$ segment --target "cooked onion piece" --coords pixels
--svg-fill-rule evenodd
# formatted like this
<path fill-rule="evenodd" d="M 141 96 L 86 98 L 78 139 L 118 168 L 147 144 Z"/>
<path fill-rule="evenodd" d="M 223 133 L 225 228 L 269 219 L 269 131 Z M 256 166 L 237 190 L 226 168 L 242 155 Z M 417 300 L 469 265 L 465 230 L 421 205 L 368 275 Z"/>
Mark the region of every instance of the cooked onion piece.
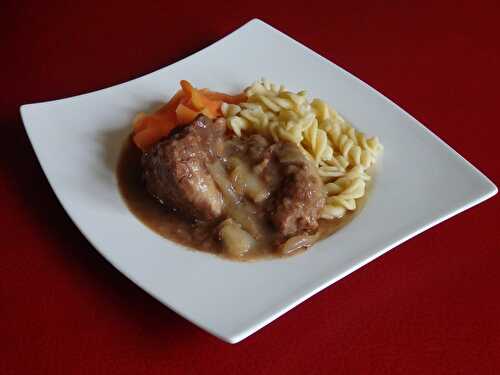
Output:
<path fill-rule="evenodd" d="M 256 203 L 261 203 L 271 195 L 271 193 L 268 188 L 257 175 L 253 173 L 246 163 L 239 159 L 240 158 L 233 157 L 230 162 L 233 167 L 230 177 L 235 188 L 239 193 L 248 197 Z"/>
<path fill-rule="evenodd" d="M 247 232 L 240 227 L 242 226 L 231 219 L 227 219 L 221 223 L 219 231 L 219 237 L 222 242 L 224 251 L 229 255 L 236 257 L 242 257 L 254 247 L 256 243 L 255 239 Z"/>
<path fill-rule="evenodd" d="M 303 249 L 311 246 L 318 240 L 319 236 L 318 234 L 310 235 L 305 234 L 301 235 L 294 236 L 290 238 L 282 244 L 280 246 L 278 249 L 278 253 L 285 255 L 290 255 L 301 249 Z"/>

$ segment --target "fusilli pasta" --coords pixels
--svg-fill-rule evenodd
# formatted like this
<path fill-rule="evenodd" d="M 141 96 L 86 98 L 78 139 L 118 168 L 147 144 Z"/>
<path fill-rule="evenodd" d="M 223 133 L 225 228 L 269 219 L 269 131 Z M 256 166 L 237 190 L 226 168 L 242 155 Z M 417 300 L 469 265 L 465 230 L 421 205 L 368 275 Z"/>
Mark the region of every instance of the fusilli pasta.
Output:
<path fill-rule="evenodd" d="M 301 150 L 305 156 L 316 164 L 319 174 L 325 182 L 325 190 L 327 197 L 327 202 L 321 216 L 326 219 L 340 218 L 348 211 L 356 210 L 356 200 L 365 194 L 366 183 L 369 179 L 366 170 L 375 163 L 382 146 L 377 137 L 368 138 L 361 132 L 357 130 L 325 102 L 319 99 L 308 101 L 305 90 L 295 93 L 286 90 L 283 85 L 277 85 L 262 78 L 246 89 L 247 101 L 237 105 L 224 103 L 221 108 L 230 129 L 238 136 L 247 133 L 258 133 L 278 141 L 287 141 L 295 143 Z"/>

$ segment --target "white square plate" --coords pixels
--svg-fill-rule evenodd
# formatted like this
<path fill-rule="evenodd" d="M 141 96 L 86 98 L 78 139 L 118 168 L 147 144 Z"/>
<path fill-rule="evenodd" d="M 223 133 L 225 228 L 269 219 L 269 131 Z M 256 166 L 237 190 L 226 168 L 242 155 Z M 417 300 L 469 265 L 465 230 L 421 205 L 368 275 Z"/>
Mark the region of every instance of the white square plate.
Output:
<path fill-rule="evenodd" d="M 207 48 L 179 62 L 137 79 L 99 91 L 56 101 L 21 106 L 21 113 L 28 135 L 49 182 L 63 206 L 84 235 L 114 266 L 147 292 L 190 321 L 227 342 L 236 343 L 264 326 L 304 300 L 392 248 L 438 223 L 494 195 L 498 189 L 485 176 L 416 120 L 379 93 L 347 72 L 263 22 L 254 20 Z M 116 184 L 115 167 L 119 151 L 135 114 L 165 100 L 175 92 L 181 79 L 188 79 L 200 87 L 235 93 L 262 76 L 295 90 L 307 89 L 311 96 L 325 99 L 358 128 L 370 135 L 378 135 L 386 148 L 379 162 L 371 194 L 362 212 L 349 224 L 330 238 L 317 244 L 304 254 L 289 258 L 246 263 L 233 262 L 201 252 L 187 250 L 155 234 L 132 215 L 122 200 Z"/>

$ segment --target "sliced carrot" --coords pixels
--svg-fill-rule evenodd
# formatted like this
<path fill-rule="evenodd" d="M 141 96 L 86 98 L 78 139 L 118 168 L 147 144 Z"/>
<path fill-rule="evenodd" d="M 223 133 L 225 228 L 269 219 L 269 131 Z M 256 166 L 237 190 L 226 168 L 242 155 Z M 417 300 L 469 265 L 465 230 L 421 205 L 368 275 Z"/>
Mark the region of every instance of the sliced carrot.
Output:
<path fill-rule="evenodd" d="M 207 97 L 204 92 L 193 87 L 188 81 L 182 80 L 181 83 L 181 87 L 182 87 L 186 97 L 189 101 L 189 106 L 196 110 L 203 111 L 206 107 L 210 108 L 209 113 L 215 115 L 221 112 L 219 111 L 222 101 L 214 97 L 213 99 Z"/>
<path fill-rule="evenodd" d="M 208 108 L 207 107 L 205 108 L 201 111 L 201 113 L 210 118 L 213 119 L 217 117 L 217 115 Z"/>
<path fill-rule="evenodd" d="M 139 132 L 150 127 L 160 126 L 160 123 L 164 122 L 166 120 L 161 116 L 159 116 L 155 114 L 150 114 L 140 113 L 136 118 L 134 121 L 134 132 Z"/>
<path fill-rule="evenodd" d="M 182 89 L 186 95 L 191 95 L 191 93 L 195 90 L 194 88 L 189 81 L 185 80 L 181 80 L 180 83 L 180 85 Z"/>
<path fill-rule="evenodd" d="M 159 109 L 155 112 L 159 114 L 168 113 L 173 113 L 180 102 L 183 98 L 185 94 L 183 90 L 178 90 L 174 96 L 165 104 Z"/>
<path fill-rule="evenodd" d="M 247 100 L 247 97 L 245 93 L 243 93 L 236 95 L 231 95 L 218 92 L 211 91 L 207 89 L 203 89 L 199 90 L 203 95 L 209 99 L 228 103 L 229 104 L 238 104 Z"/>
<path fill-rule="evenodd" d="M 191 122 L 198 116 L 200 112 L 195 110 L 194 110 L 185 104 L 181 103 L 177 106 L 176 112 L 177 122 L 180 124 L 187 124 Z"/>
<path fill-rule="evenodd" d="M 180 89 L 171 99 L 154 113 L 150 114 L 141 113 L 136 116 L 133 127 L 134 129 L 134 141 L 138 147 L 145 151 L 153 144 L 165 137 L 170 133 L 170 131 L 178 125 L 175 111 L 184 96 L 184 92 Z"/>
<path fill-rule="evenodd" d="M 200 90 L 195 88 L 186 80 L 180 81 L 181 89 L 165 104 L 153 114 L 148 114 L 142 113 L 138 114 L 134 120 L 133 125 L 134 132 L 133 139 L 137 146 L 146 152 L 152 145 L 168 135 L 175 127 L 192 122 L 197 116 L 201 113 L 213 119 L 221 115 L 221 106 L 222 102 L 236 104 L 246 100 L 246 95 L 242 94 L 233 96 L 204 89 Z"/>
<path fill-rule="evenodd" d="M 180 83 L 182 90 L 184 94 L 185 101 L 186 101 L 190 103 L 192 102 L 193 93 L 194 94 L 196 90 L 195 89 L 191 84 L 191 83 L 185 80 L 181 80 Z"/>
<path fill-rule="evenodd" d="M 133 121 L 133 128 L 134 132 L 137 132 L 145 128 L 147 123 L 146 119 L 149 115 L 143 112 L 137 114 Z"/>
<path fill-rule="evenodd" d="M 175 122 L 168 121 L 165 117 L 153 115 L 150 115 L 144 120 L 145 124 L 140 131 L 135 132 L 133 138 L 134 142 L 141 150 L 146 151 L 155 143 L 169 134 L 171 130 L 177 126 Z"/>
<path fill-rule="evenodd" d="M 213 119 L 221 115 L 221 110 L 220 110 L 222 102 L 218 101 L 210 101 L 204 108 L 205 112 L 205 115 Z"/>

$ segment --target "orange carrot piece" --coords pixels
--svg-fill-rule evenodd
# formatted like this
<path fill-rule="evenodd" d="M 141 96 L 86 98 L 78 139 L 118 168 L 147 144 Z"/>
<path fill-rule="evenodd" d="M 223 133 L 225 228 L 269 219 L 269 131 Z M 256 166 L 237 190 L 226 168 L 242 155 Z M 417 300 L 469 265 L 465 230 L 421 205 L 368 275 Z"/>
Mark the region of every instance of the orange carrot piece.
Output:
<path fill-rule="evenodd" d="M 134 133 L 133 139 L 136 145 L 145 152 L 152 145 L 161 139 L 167 136 L 174 127 L 176 127 L 176 123 L 167 119 L 163 116 L 152 114 L 154 115 L 147 115 L 141 120 L 142 122 L 140 129 Z"/>
<path fill-rule="evenodd" d="M 168 113 L 176 112 L 175 111 L 175 110 L 178 105 L 183 98 L 185 94 L 183 90 L 178 90 L 174 96 L 165 104 L 159 109 L 155 112 L 159 114 Z"/>
<path fill-rule="evenodd" d="M 146 120 L 149 115 L 143 112 L 137 114 L 133 121 L 133 131 L 136 132 L 143 130 L 147 125 L 147 121 Z"/>
<path fill-rule="evenodd" d="M 184 92 L 180 89 L 171 99 L 154 113 L 150 114 L 141 113 L 136 116 L 133 127 L 134 131 L 133 139 L 138 147 L 145 151 L 153 144 L 162 138 L 168 135 L 173 128 L 177 126 L 176 112 L 175 111 L 178 105 L 184 96 Z"/>
<path fill-rule="evenodd" d="M 186 95 L 191 95 L 192 93 L 195 89 L 191 84 L 189 81 L 185 80 L 181 80 L 180 83 L 180 85 L 182 89 Z"/>
<path fill-rule="evenodd" d="M 219 99 L 211 99 L 206 96 L 202 91 L 195 88 L 187 81 L 183 80 L 181 82 L 181 86 L 185 94 L 189 101 L 189 105 L 194 109 L 201 111 L 208 107 L 211 110 L 208 112 L 215 114 L 219 112 L 219 109 L 222 103 Z"/>
<path fill-rule="evenodd" d="M 144 151 L 147 151 L 152 145 L 168 135 L 175 127 L 192 122 L 200 113 L 202 113 L 213 119 L 221 115 L 221 106 L 222 102 L 237 104 L 247 99 L 245 93 L 234 96 L 216 92 L 212 92 L 206 89 L 199 90 L 195 88 L 186 80 L 180 81 L 181 89 L 165 104 L 153 114 L 148 114 L 142 113 L 138 114 L 134 120 L 133 125 L 134 132 L 133 139 L 136 145 Z"/>
<path fill-rule="evenodd" d="M 218 117 L 216 113 L 215 113 L 207 107 L 206 107 L 200 112 L 203 114 L 208 117 L 212 119 L 216 119 L 214 118 Z"/>
<path fill-rule="evenodd" d="M 211 91 L 207 89 L 201 89 L 200 92 L 204 94 L 203 95 L 209 99 L 228 103 L 229 104 L 238 104 L 247 100 L 247 97 L 245 93 L 241 93 L 237 95 L 231 95 L 223 93 Z"/>
<path fill-rule="evenodd" d="M 180 124 L 187 124 L 191 122 L 197 117 L 200 112 L 195 110 L 194 110 L 185 104 L 181 103 L 177 106 L 176 112 L 177 122 Z"/>
<path fill-rule="evenodd" d="M 150 114 L 140 113 L 136 118 L 134 122 L 134 132 L 137 132 L 136 133 L 148 128 L 157 126 L 161 126 L 161 123 L 165 122 L 167 120 L 162 116 L 161 116 L 154 114 Z"/>
<path fill-rule="evenodd" d="M 220 109 L 221 107 L 222 102 L 218 101 L 210 101 L 205 107 L 204 109 L 207 110 L 206 113 L 207 111 L 206 115 L 211 118 L 214 119 L 222 114 Z"/>

